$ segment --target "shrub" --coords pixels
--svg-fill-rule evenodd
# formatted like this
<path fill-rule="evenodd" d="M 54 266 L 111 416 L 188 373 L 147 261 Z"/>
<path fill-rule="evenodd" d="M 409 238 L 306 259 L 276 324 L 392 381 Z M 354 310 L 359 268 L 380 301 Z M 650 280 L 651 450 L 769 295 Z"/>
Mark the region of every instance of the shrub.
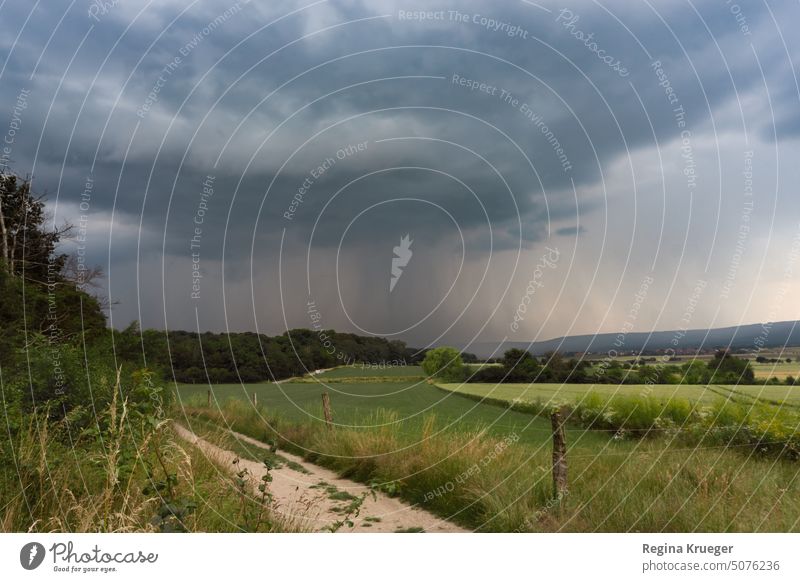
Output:
<path fill-rule="evenodd" d="M 468 378 L 468 382 L 481 383 L 490 383 L 495 384 L 503 382 L 506 372 L 501 366 L 484 366 Z"/>
<path fill-rule="evenodd" d="M 459 382 L 464 380 L 467 372 L 462 360 L 460 352 L 456 349 L 451 347 L 438 347 L 428 351 L 422 363 L 422 368 L 429 377 L 438 379 L 444 382 Z"/>

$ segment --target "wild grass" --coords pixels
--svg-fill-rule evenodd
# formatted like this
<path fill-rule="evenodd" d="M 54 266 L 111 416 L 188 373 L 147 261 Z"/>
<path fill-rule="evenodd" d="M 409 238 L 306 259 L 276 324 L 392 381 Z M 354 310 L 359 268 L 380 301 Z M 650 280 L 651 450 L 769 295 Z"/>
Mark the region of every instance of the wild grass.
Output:
<path fill-rule="evenodd" d="M 392 429 L 391 422 L 368 423 L 374 428 L 326 428 L 267 415 L 267 411 L 253 409 L 242 402 L 230 401 L 220 410 L 200 406 L 185 408 L 186 418 L 210 421 L 263 441 L 275 440 L 281 448 L 304 454 L 307 459 L 338 471 L 342 476 L 366 483 L 478 531 L 672 531 L 797 531 L 800 527 L 800 463 L 757 455 L 749 441 L 743 448 L 735 441 L 718 446 L 718 435 L 694 435 L 696 443 L 689 447 L 680 434 L 665 432 L 660 437 L 633 441 L 624 451 L 600 447 L 592 453 L 569 455 L 569 493 L 560 499 L 553 497 L 550 469 L 550 449 L 494 436 L 479 428 L 440 431 L 436 417 L 428 417 L 416 437 Z M 676 423 L 692 412 L 679 407 L 669 413 Z M 720 410 L 735 420 L 741 412 L 732 408 Z M 391 421 L 392 412 L 375 412 L 386 421 Z M 647 414 L 639 422 L 646 425 Z"/>
<path fill-rule="evenodd" d="M 257 493 L 237 489 L 234 475 L 205 457 L 198 449 L 179 440 L 173 432 L 168 419 L 140 414 L 122 398 L 119 374 L 115 383 L 98 383 L 95 390 L 110 394 L 108 407 L 96 411 L 94 425 L 77 429 L 72 421 L 76 415 L 84 415 L 86 411 L 79 411 L 55 421 L 47 408 L 43 408 L 25 416 L 17 430 L 8 433 L 0 477 L 0 532 L 20 532 L 224 532 L 246 530 L 240 515 L 266 510 Z M 266 507 L 267 517 L 258 524 L 258 531 L 286 531 L 295 529 L 293 525 L 271 515 Z"/>

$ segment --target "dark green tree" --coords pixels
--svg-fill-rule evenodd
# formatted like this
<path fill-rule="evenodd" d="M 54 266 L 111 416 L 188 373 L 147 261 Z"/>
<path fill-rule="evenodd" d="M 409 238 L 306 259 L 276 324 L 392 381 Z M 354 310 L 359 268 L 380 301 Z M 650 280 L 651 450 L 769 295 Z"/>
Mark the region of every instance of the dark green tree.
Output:
<path fill-rule="evenodd" d="M 541 367 L 536 359 L 527 351 L 515 348 L 512 348 L 504 353 L 502 362 L 507 382 L 534 382 L 541 371 Z"/>
<path fill-rule="evenodd" d="M 11 173 L 0 173 L 0 258 L 10 274 L 23 277 L 35 283 L 44 284 L 52 277 L 60 274 L 66 261 L 67 255 L 55 252 L 62 237 L 69 234 L 73 229 L 68 223 L 56 228 L 54 224 L 47 228 L 48 219 L 45 207 L 45 196 L 32 193 L 30 181 L 22 179 Z"/>

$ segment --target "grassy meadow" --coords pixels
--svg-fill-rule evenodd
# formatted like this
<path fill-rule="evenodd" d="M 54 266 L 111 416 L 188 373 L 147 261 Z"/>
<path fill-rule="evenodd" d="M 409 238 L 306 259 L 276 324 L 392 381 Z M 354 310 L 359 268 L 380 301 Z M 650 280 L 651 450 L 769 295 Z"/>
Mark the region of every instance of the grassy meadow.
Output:
<path fill-rule="evenodd" d="M 212 386 L 212 408 L 224 406 L 228 400 L 252 401 L 252 395 L 256 393 L 258 406 L 265 411 L 267 416 L 278 416 L 287 421 L 307 424 L 315 427 L 324 425 L 321 397 L 322 392 L 329 393 L 336 427 L 365 431 L 384 426 L 412 438 L 419 435 L 424 425 L 434 416 L 439 431 L 485 430 L 490 434 L 502 437 L 511 434 L 519 435 L 521 441 L 537 446 L 550 445 L 550 420 L 514 410 L 476 402 L 440 390 L 424 381 L 405 382 L 399 373 L 396 382 L 355 383 L 334 383 L 327 386 L 319 382 L 278 383 L 265 383 L 244 385 L 222 384 Z M 620 443 L 610 442 L 609 434 L 588 432 L 577 429 L 569 429 L 575 436 L 569 440 L 573 446 L 593 450 L 598 446 L 620 447 Z M 208 386 L 179 385 L 177 391 L 180 400 L 191 405 L 206 403 Z M 418 367 L 413 367 L 411 376 L 422 375 Z"/>

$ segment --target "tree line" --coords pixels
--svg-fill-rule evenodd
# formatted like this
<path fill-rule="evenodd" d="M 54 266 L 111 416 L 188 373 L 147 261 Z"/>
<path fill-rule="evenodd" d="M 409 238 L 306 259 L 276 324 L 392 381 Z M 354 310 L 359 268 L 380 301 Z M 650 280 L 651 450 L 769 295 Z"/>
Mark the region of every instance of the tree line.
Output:
<path fill-rule="evenodd" d="M 418 354 L 401 341 L 336 332 L 332 330 L 316 331 L 305 329 L 293 329 L 275 337 L 251 332 L 228 333 L 146 330 L 140 331 L 135 322 L 123 331 L 115 332 L 115 343 L 123 359 L 140 362 L 152 368 L 157 368 L 162 376 L 183 383 L 222 383 L 270 381 L 303 375 L 315 370 L 350 364 L 412 365 L 418 362 L 424 354 Z"/>
<path fill-rule="evenodd" d="M 469 378 L 470 382 L 604 383 L 613 384 L 754 384 L 755 376 L 749 360 L 737 357 L 728 350 L 719 350 L 709 361 L 693 360 L 680 365 L 665 363 L 648 364 L 637 360 L 626 362 L 611 358 L 596 361 L 574 358 L 566 358 L 557 352 L 548 352 L 538 359 L 525 350 L 511 349 L 506 352 L 498 365 L 484 367 Z"/>
<path fill-rule="evenodd" d="M 728 350 L 719 350 L 709 361 L 693 360 L 680 365 L 665 363 L 648 364 L 641 360 L 626 362 L 611 358 L 596 361 L 574 358 L 567 358 L 557 352 L 548 352 L 538 359 L 527 351 L 515 348 L 506 351 L 500 360 L 485 364 L 477 369 L 466 365 L 458 350 L 450 347 L 441 347 L 428 351 L 422 365 L 426 374 L 446 382 L 497 383 L 559 383 L 626 384 L 755 384 L 755 375 L 749 360 L 737 357 Z M 795 379 L 789 375 L 785 383 L 794 385 Z M 780 381 L 772 379 L 766 383 L 775 383 Z"/>

